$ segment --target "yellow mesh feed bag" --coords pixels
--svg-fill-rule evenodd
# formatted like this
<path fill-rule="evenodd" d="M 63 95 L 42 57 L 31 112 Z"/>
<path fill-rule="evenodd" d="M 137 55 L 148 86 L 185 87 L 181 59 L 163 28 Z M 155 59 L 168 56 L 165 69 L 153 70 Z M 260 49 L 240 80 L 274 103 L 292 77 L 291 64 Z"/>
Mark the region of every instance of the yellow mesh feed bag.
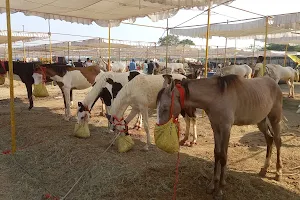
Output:
<path fill-rule="evenodd" d="M 121 136 L 121 135 L 117 138 L 116 142 L 117 142 L 118 151 L 121 153 L 123 153 L 129 151 L 134 146 L 134 142 L 130 136 L 131 135 Z"/>
<path fill-rule="evenodd" d="M 45 97 L 49 96 L 47 89 L 45 85 L 46 84 L 41 83 L 37 85 L 34 85 L 33 95 L 36 97 Z"/>
<path fill-rule="evenodd" d="M 3 85 L 5 82 L 5 76 L 3 75 L 4 76 L 0 75 L 0 85 Z"/>
<path fill-rule="evenodd" d="M 77 137 L 82 138 L 86 138 L 90 137 L 90 132 L 89 128 L 88 123 L 78 124 L 76 122 L 74 130 L 74 135 Z"/>
<path fill-rule="evenodd" d="M 177 124 L 173 122 L 173 118 L 171 118 L 167 123 L 160 125 L 156 124 L 155 126 L 154 133 L 154 137 L 156 146 L 162 150 L 168 153 L 174 153 L 179 151 L 179 143 L 178 132 L 178 128 Z"/>

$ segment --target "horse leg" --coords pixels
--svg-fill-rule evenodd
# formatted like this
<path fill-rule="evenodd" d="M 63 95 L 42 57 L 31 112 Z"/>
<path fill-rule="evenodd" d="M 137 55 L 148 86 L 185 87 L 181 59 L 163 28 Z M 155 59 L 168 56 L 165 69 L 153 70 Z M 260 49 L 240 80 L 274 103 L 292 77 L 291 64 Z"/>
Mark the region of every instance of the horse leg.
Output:
<path fill-rule="evenodd" d="M 71 88 L 70 93 L 70 105 L 73 106 L 73 90 Z"/>
<path fill-rule="evenodd" d="M 182 147 L 188 139 L 189 135 L 190 123 L 190 116 L 189 118 L 187 114 L 186 113 L 184 118 L 186 125 L 185 136 L 179 143 Z"/>
<path fill-rule="evenodd" d="M 70 103 L 70 88 L 63 87 L 62 89 L 64 98 L 65 106 L 65 120 L 68 121 L 69 121 L 71 116 Z"/>
<path fill-rule="evenodd" d="M 259 129 L 264 135 L 267 145 L 266 159 L 263 168 L 262 167 L 259 173 L 260 176 L 265 177 L 265 176 L 270 165 L 270 163 L 272 152 L 273 139 L 268 132 L 269 131 L 267 126 L 266 119 L 264 119 L 264 120 L 257 124 L 257 125 Z"/>
<path fill-rule="evenodd" d="M 104 108 L 105 106 L 104 102 L 102 98 L 100 98 L 101 100 L 102 105 L 101 103 L 101 110 L 103 111 L 100 112 L 100 116 L 105 116 L 104 112 L 106 112 L 104 110 L 106 109 Z"/>
<path fill-rule="evenodd" d="M 31 110 L 33 108 L 33 104 L 32 91 L 32 84 L 30 83 L 26 83 L 25 86 L 26 84 L 27 94 L 30 105 L 28 109 L 29 110 Z"/>
<path fill-rule="evenodd" d="M 194 118 L 190 118 L 192 122 L 193 131 L 192 129 L 193 133 L 193 141 L 191 142 L 191 146 L 195 144 L 197 144 L 197 138 L 196 123 L 196 117 L 192 117 Z"/>
<path fill-rule="evenodd" d="M 223 127 L 219 128 L 221 129 L 220 134 L 221 132 L 221 141 L 218 141 L 222 144 L 220 145 L 221 147 L 219 157 L 220 162 L 221 166 L 220 178 L 219 185 L 218 184 L 216 188 L 215 186 L 214 196 L 214 199 L 219 200 L 219 199 L 223 199 L 223 189 L 226 184 L 225 177 L 226 177 L 225 174 L 227 162 L 227 158 L 228 146 L 229 142 L 231 125 L 229 124 L 228 124 Z"/>
<path fill-rule="evenodd" d="M 139 112 L 138 116 L 137 121 L 134 127 L 135 128 L 137 129 L 135 130 L 141 130 L 142 126 L 142 116 Z"/>
<path fill-rule="evenodd" d="M 214 157 L 215 161 L 214 166 L 214 173 L 211 181 L 207 187 L 206 192 L 209 194 L 211 194 L 218 188 L 220 175 L 220 167 L 219 163 L 221 155 L 221 134 L 219 130 L 218 124 L 211 124 L 214 134 L 214 141 L 215 145 L 214 150 Z"/>
<path fill-rule="evenodd" d="M 146 151 L 150 150 L 149 149 L 150 144 L 151 146 L 151 141 L 149 129 L 148 120 L 148 107 L 141 109 L 142 116 L 144 120 L 144 128 L 146 132 L 147 136 L 147 144 L 145 145 L 143 149 Z"/>
<path fill-rule="evenodd" d="M 290 81 L 291 80 L 287 80 L 286 82 L 289 87 L 289 92 L 288 97 L 290 98 L 292 94 L 291 89 L 292 91 L 292 85 Z"/>
<path fill-rule="evenodd" d="M 294 98 L 294 80 L 291 80 L 291 98 Z"/>

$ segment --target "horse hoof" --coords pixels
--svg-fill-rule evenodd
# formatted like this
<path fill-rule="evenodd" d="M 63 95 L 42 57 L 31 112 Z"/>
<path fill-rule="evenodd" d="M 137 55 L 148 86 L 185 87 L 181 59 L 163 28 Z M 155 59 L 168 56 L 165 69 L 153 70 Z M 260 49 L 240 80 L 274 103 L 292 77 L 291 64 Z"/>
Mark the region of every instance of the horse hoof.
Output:
<path fill-rule="evenodd" d="M 206 191 L 207 194 L 213 194 L 214 192 L 214 187 L 207 186 Z"/>
<path fill-rule="evenodd" d="M 223 200 L 224 198 L 223 194 L 221 193 L 223 192 L 219 192 L 219 193 L 213 195 L 213 199 L 216 200 Z"/>
<path fill-rule="evenodd" d="M 144 146 L 142 150 L 146 152 L 149 151 L 149 148 L 147 144 L 146 146 Z"/>
<path fill-rule="evenodd" d="M 184 145 L 186 141 L 187 140 L 181 140 L 179 143 L 180 146 L 184 146 Z"/>
<path fill-rule="evenodd" d="M 263 168 L 262 167 L 260 173 L 259 171 L 259 176 L 264 177 L 266 176 L 267 170 Z"/>
<path fill-rule="evenodd" d="M 276 181 L 280 182 L 282 177 L 282 175 L 276 174 L 275 179 Z"/>
<path fill-rule="evenodd" d="M 30 110 L 34 107 L 33 106 L 34 105 L 29 106 L 28 110 Z"/>

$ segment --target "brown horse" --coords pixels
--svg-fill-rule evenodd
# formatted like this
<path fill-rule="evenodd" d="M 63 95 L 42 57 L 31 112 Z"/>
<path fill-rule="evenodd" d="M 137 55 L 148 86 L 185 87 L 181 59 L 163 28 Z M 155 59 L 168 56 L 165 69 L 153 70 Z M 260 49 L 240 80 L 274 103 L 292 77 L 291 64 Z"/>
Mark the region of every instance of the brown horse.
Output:
<path fill-rule="evenodd" d="M 280 123 L 282 115 L 282 93 L 277 83 L 269 77 L 261 77 L 253 79 L 245 79 L 236 75 L 229 75 L 222 77 L 216 76 L 216 77 L 194 80 L 183 80 L 182 83 L 185 93 L 184 107 L 191 107 L 204 109 L 208 116 L 214 133 L 215 148 L 214 149 L 215 163 L 213 179 L 207 188 L 207 192 L 214 194 L 215 199 L 223 199 L 223 188 L 225 184 L 225 169 L 227 161 L 227 152 L 231 129 L 232 125 L 236 125 L 240 126 L 245 125 L 257 124 L 260 131 L 264 134 L 267 145 L 267 150 L 265 163 L 259 174 L 264 177 L 270 164 L 273 140 L 277 149 L 276 180 L 280 180 L 282 173 L 282 163 L 280 153 L 281 144 L 280 129 Z M 172 92 L 174 93 L 173 112 L 176 118 L 182 109 L 180 103 L 180 94 L 173 80 L 169 77 L 165 75 L 165 82 L 163 91 L 158 99 L 157 113 L 158 123 L 161 124 L 166 123 L 169 119 Z"/>

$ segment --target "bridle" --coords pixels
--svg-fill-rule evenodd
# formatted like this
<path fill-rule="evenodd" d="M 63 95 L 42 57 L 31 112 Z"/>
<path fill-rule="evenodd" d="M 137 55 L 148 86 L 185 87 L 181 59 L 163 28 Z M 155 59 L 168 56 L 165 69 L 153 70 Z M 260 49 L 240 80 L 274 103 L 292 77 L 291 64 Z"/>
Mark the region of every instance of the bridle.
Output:
<path fill-rule="evenodd" d="M 35 73 L 37 73 L 41 74 L 42 76 L 42 80 L 44 84 L 46 81 L 46 70 L 47 68 L 42 66 L 38 66 L 38 69 L 40 69 L 41 73 L 40 73 L 36 70 L 35 69 Z"/>
<path fill-rule="evenodd" d="M 124 133 L 128 133 L 128 125 L 122 116 L 121 120 L 120 118 L 119 120 L 116 116 L 112 116 L 113 119 L 112 124 L 115 126 L 125 126 L 125 129 L 121 130 L 119 130 L 119 132 Z M 115 122 L 116 121 L 118 122 Z"/>

